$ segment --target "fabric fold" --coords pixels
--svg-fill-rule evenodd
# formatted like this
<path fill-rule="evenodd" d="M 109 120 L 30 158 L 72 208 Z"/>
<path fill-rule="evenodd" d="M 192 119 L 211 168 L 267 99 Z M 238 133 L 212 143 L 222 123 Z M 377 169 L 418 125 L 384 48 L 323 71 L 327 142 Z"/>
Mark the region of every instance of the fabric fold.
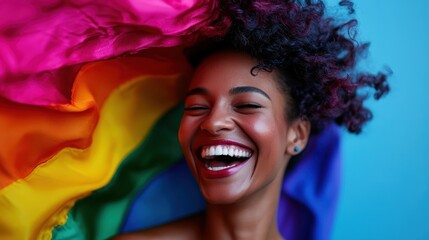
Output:
<path fill-rule="evenodd" d="M 90 64 L 81 71 L 76 81 L 76 90 L 73 97 L 77 105 L 92 106 L 99 111 L 99 119 L 95 128 L 89 139 L 90 145 L 84 148 L 65 147 L 44 162 L 39 164 L 24 178 L 13 182 L 0 190 L 0 207 L 2 213 L 0 217 L 0 239 L 49 239 L 53 228 L 58 225 L 65 223 L 68 210 L 73 206 L 75 201 L 106 185 L 111 179 L 120 163 L 138 144 L 144 137 L 158 118 L 181 99 L 181 91 L 184 77 L 187 71 L 186 65 L 164 59 L 131 57 Z M 60 111 L 71 110 L 76 110 L 76 106 L 56 106 Z M 50 123 L 61 124 L 53 119 Z M 75 122 L 76 126 L 81 123 Z"/>
<path fill-rule="evenodd" d="M 0 5 L 2 16 L 0 23 L 0 78 L 0 96 L 15 102 L 44 106 L 54 103 L 68 103 L 70 96 L 70 87 L 73 83 L 74 75 L 83 63 L 108 59 L 127 54 L 135 54 L 144 49 L 156 47 L 168 47 L 189 45 L 202 36 L 220 33 L 223 29 L 214 28 L 210 24 L 219 17 L 216 11 L 217 2 L 208 0 L 162 1 L 142 1 L 136 0 L 122 1 L 118 0 L 108 1 L 83 1 L 79 0 L 65 1 L 55 1 L 47 0 L 27 2 L 22 0 L 13 2 L 3 1 Z"/>

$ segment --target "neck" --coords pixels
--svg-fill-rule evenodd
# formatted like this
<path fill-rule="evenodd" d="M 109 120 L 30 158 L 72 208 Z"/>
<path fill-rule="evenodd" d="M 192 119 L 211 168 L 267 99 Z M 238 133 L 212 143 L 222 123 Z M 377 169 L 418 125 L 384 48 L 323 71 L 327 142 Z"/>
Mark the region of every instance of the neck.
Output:
<path fill-rule="evenodd" d="M 231 204 L 212 204 L 208 203 L 203 234 L 204 239 L 229 239 L 233 240 L 248 239 L 282 239 L 277 228 L 277 208 L 279 199 L 281 183 L 282 178 L 277 178 L 269 185 L 252 195 Z"/>

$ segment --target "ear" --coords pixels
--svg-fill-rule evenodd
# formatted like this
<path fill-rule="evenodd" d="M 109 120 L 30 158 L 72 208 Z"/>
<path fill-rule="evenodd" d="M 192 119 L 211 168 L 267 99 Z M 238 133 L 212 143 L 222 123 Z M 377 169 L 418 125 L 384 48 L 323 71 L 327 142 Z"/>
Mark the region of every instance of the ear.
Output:
<path fill-rule="evenodd" d="M 298 120 L 294 120 L 290 126 L 287 137 L 286 154 L 291 155 L 291 156 L 299 154 L 305 147 L 308 141 L 309 136 L 311 128 L 311 124 L 308 120 L 300 119 L 296 119 Z"/>

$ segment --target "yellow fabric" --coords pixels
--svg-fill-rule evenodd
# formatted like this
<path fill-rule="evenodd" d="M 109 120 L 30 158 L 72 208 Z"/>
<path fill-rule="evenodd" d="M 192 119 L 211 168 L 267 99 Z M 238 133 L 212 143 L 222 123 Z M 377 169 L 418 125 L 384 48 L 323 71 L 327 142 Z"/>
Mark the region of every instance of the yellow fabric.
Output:
<path fill-rule="evenodd" d="M 0 98 L 0 189 L 19 179 L 27 177 L 38 165 L 46 162 L 65 147 L 69 147 L 83 149 L 88 147 L 91 143 L 92 135 L 99 117 L 99 111 L 103 106 L 105 101 L 112 91 L 125 82 L 143 76 L 168 76 L 184 72 L 186 60 L 180 59 L 180 51 L 175 49 L 168 49 L 167 53 L 159 52 L 151 54 L 155 57 L 129 57 L 87 64 L 80 72 L 73 85 L 71 104 L 52 105 L 48 107 L 43 107 L 19 104 Z M 178 59 L 176 62 L 167 59 Z"/>
<path fill-rule="evenodd" d="M 88 85 L 76 86 L 74 97 L 76 105 L 62 106 L 63 110 L 76 111 L 83 108 L 97 107 L 96 102 L 103 98 L 107 99 L 101 109 L 99 121 L 95 129 L 90 146 L 84 149 L 70 148 L 64 148 L 49 160 L 39 165 L 26 177 L 18 180 L 0 190 L 0 239 L 50 239 L 52 228 L 65 223 L 68 210 L 72 207 L 76 200 L 85 196 L 108 183 L 120 163 L 132 149 L 136 147 L 157 119 L 170 108 L 176 104 L 180 98 L 181 81 L 180 69 L 176 68 L 175 75 L 171 68 L 168 75 L 161 75 L 141 76 L 125 82 L 111 94 L 97 95 L 92 93 L 91 88 L 102 87 L 103 83 L 109 84 L 109 78 L 115 78 L 114 74 L 110 76 L 102 75 L 101 80 L 97 72 L 113 72 L 101 63 L 95 63 L 83 70 L 77 78 L 91 78 Z"/>

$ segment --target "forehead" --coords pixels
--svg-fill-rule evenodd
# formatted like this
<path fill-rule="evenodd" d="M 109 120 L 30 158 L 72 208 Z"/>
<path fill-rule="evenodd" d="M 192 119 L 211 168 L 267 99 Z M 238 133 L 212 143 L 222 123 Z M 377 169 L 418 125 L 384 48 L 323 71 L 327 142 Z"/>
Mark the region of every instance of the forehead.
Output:
<path fill-rule="evenodd" d="M 274 72 L 270 72 L 255 70 L 253 76 L 251 73 L 252 68 L 257 65 L 257 61 L 250 57 L 250 56 L 243 53 L 227 51 L 213 54 L 206 58 L 197 68 L 190 84 L 190 88 L 201 87 L 205 87 L 209 89 L 214 88 L 233 87 L 245 85 L 258 87 L 262 89 L 268 89 L 273 88 L 278 89 L 276 79 L 278 75 Z"/>

